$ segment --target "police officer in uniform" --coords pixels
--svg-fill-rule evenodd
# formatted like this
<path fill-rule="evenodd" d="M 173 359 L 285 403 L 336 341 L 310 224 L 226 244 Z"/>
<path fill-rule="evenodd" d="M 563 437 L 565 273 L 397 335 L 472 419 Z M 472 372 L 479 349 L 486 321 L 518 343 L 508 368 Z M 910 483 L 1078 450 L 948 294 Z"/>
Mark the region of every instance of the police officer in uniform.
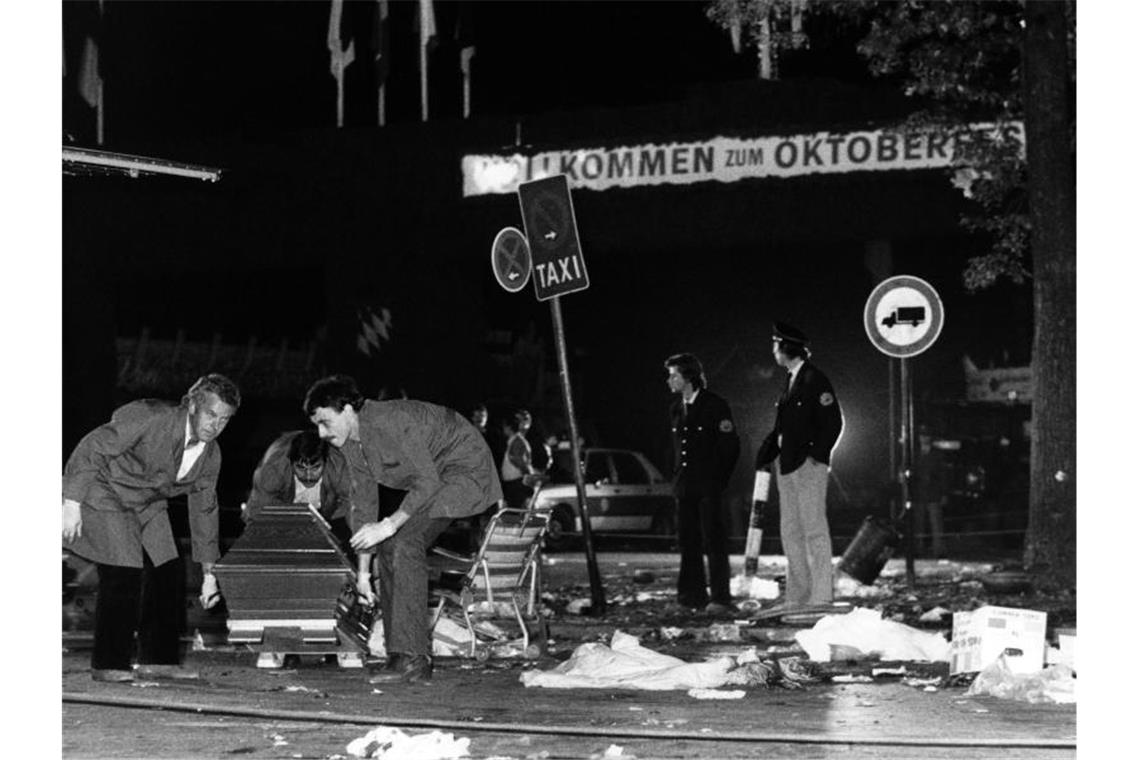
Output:
<path fill-rule="evenodd" d="M 739 440 L 728 405 L 724 399 L 708 390 L 701 364 L 695 356 L 686 353 L 670 356 L 665 363 L 668 387 L 679 396 L 671 408 L 674 455 L 674 487 L 679 509 L 678 530 L 681 547 L 681 565 L 678 580 L 678 602 L 691 608 L 704 608 L 712 614 L 734 612 L 729 585 L 728 533 L 721 496 L 739 456 Z M 707 590 L 704 558 L 708 559 L 708 586 Z"/>
<path fill-rule="evenodd" d="M 779 465 L 776 480 L 779 494 L 781 539 L 788 565 L 786 580 L 785 603 L 789 608 L 830 603 L 833 597 L 831 540 L 826 515 L 826 496 L 830 456 L 843 428 L 842 413 L 830 381 L 809 359 L 808 338 L 802 331 L 777 321 L 773 327 L 772 350 L 776 362 L 788 371 L 787 384 L 778 402 L 775 426 L 757 452 L 756 469 L 762 469 L 778 457 Z"/>

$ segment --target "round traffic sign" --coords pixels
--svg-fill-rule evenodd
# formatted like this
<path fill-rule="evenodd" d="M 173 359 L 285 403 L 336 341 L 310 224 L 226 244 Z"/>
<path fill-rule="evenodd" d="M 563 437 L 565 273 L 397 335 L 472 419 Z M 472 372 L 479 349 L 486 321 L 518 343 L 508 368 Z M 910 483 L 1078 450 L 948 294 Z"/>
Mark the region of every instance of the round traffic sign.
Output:
<path fill-rule="evenodd" d="M 493 273 L 501 287 L 512 293 L 518 292 L 525 287 L 531 275 L 532 264 L 529 246 L 525 235 L 515 227 L 506 227 L 497 234 L 492 245 L 491 260 Z"/>
<path fill-rule="evenodd" d="M 883 281 L 872 292 L 866 303 L 864 313 L 864 327 L 870 341 L 880 351 L 895 358 L 905 358 L 918 355 L 931 346 L 939 336 L 944 322 L 944 311 L 940 297 L 931 285 L 922 279 L 907 275 L 899 275 Z"/>

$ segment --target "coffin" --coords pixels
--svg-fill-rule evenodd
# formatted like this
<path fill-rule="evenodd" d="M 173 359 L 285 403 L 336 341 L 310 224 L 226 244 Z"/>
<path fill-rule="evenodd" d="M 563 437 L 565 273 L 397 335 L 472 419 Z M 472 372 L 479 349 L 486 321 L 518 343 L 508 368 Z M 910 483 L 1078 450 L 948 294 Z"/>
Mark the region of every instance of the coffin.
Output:
<path fill-rule="evenodd" d="M 353 568 L 324 519 L 305 505 L 265 506 L 246 527 L 244 532 L 214 567 L 228 610 L 228 639 L 231 644 L 248 644 L 253 650 L 282 653 L 331 653 L 349 651 L 367 652 L 367 641 L 371 620 L 355 603 Z"/>

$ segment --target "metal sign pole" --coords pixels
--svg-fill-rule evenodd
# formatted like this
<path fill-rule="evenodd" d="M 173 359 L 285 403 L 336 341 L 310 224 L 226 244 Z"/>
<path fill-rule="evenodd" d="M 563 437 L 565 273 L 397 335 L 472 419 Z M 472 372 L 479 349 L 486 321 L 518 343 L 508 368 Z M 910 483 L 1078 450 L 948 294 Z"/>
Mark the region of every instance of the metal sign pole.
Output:
<path fill-rule="evenodd" d="M 907 358 L 900 358 L 900 373 L 902 440 L 902 464 L 903 470 L 901 479 L 904 523 L 906 534 L 906 569 L 908 586 L 913 588 L 915 584 L 915 524 L 912 500 L 911 483 L 913 468 L 913 388 Z"/>
<path fill-rule="evenodd" d="M 564 326 L 559 295 L 550 299 L 561 385 L 569 429 L 574 476 L 581 517 L 591 592 L 591 605 L 589 613 L 594 616 L 604 615 L 606 610 L 606 601 L 601 581 L 591 532 L 589 511 L 586 496 L 578 431 L 573 403 L 568 365 Z"/>

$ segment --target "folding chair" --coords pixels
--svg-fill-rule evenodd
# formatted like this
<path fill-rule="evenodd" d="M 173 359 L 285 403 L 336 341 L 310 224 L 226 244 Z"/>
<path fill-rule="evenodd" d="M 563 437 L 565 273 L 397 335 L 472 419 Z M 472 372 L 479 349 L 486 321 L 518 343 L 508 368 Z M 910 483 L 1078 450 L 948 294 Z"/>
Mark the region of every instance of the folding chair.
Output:
<path fill-rule="evenodd" d="M 494 515 L 486 526 L 479 549 L 473 556 L 465 556 L 439 548 L 433 551 L 448 563 L 440 568 L 442 576 L 458 577 L 458 590 L 452 590 L 442 585 L 436 589 L 439 599 L 432 623 L 433 629 L 449 603 L 459 607 L 470 636 L 469 656 L 482 660 L 490 656 L 489 646 L 480 647 L 476 618 L 497 617 L 493 611 L 508 600 L 521 633 L 524 656 L 536 659 L 545 647 L 545 621 L 536 612 L 538 581 L 538 557 L 550 518 L 550 512 L 504 508 Z M 527 619 L 537 624 L 542 642 L 532 647 Z M 491 612 L 473 611 L 472 606 L 485 601 Z"/>

